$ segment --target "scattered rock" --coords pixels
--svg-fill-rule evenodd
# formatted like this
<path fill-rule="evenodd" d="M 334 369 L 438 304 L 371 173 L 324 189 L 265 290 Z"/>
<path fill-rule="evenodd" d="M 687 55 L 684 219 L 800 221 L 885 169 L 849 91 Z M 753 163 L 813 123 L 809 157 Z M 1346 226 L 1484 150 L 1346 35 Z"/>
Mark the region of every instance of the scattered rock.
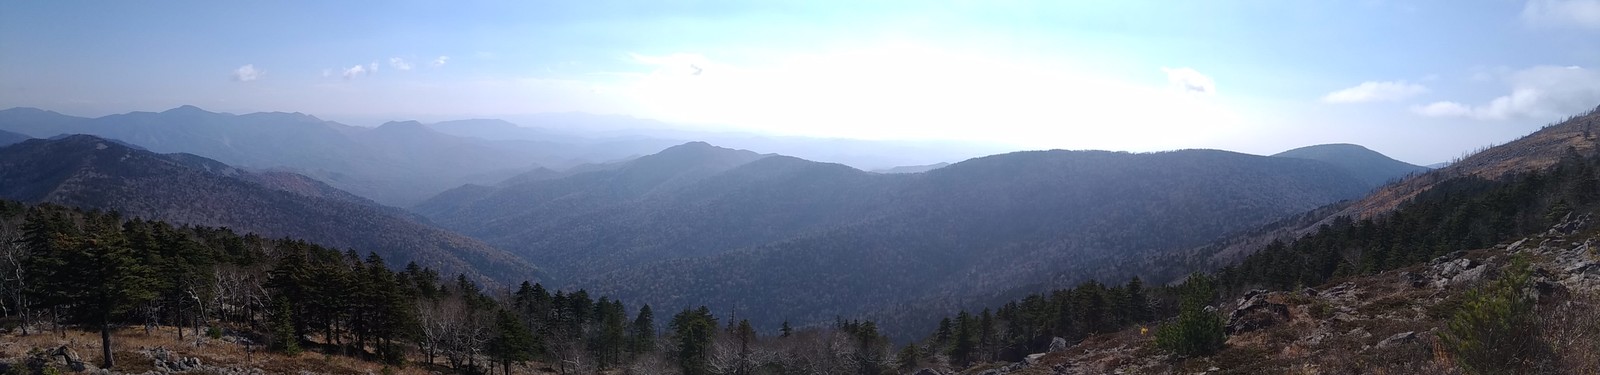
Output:
<path fill-rule="evenodd" d="M 1509 252 L 1516 252 L 1522 250 L 1524 245 L 1529 239 L 1525 238 L 1512 243 L 1505 249 Z"/>
<path fill-rule="evenodd" d="M 1595 268 L 1596 267 L 1596 263 L 1592 261 L 1583 260 L 1575 264 L 1565 267 L 1563 271 L 1567 273 L 1585 273 Z"/>
<path fill-rule="evenodd" d="M 1037 363 L 1046 353 L 1034 353 L 1036 354 L 1031 354 L 1025 357 L 1023 363 L 1027 365 L 1032 365 Z"/>
<path fill-rule="evenodd" d="M 1409 272 L 1402 272 L 1400 275 L 1402 282 L 1413 288 L 1422 288 L 1428 285 L 1428 278 L 1425 276 L 1417 273 Z"/>
<path fill-rule="evenodd" d="M 60 362 L 64 364 L 74 372 L 81 372 L 86 370 L 87 366 L 79 354 L 68 346 L 63 345 L 49 352 L 49 356 L 53 358 L 58 358 Z"/>
<path fill-rule="evenodd" d="M 913 375 L 944 375 L 936 371 L 928 368 L 924 368 L 915 372 Z"/>
<path fill-rule="evenodd" d="M 1235 334 L 1253 331 L 1272 326 L 1289 320 L 1289 310 L 1287 305 L 1267 301 L 1265 292 L 1257 293 L 1253 291 L 1240 301 L 1239 307 L 1230 314 L 1226 327 L 1228 334 Z"/>
<path fill-rule="evenodd" d="M 1371 333 L 1367 332 L 1363 327 L 1356 327 L 1347 333 L 1348 337 L 1349 336 L 1355 337 L 1363 339 L 1372 337 Z"/>
<path fill-rule="evenodd" d="M 1464 285 L 1474 283 L 1484 278 L 1485 274 L 1489 268 L 1485 265 L 1478 265 L 1478 266 L 1462 271 L 1450 279 L 1449 284 L 1452 285 Z"/>
<path fill-rule="evenodd" d="M 1413 343 L 1417 341 L 1417 334 L 1413 331 L 1404 332 L 1396 334 L 1384 339 L 1377 343 L 1376 347 L 1381 349 L 1403 344 Z"/>
<path fill-rule="evenodd" d="M 1066 350 L 1069 346 L 1068 342 L 1064 338 L 1058 337 L 1053 337 L 1049 346 L 1048 352 L 1058 352 Z"/>

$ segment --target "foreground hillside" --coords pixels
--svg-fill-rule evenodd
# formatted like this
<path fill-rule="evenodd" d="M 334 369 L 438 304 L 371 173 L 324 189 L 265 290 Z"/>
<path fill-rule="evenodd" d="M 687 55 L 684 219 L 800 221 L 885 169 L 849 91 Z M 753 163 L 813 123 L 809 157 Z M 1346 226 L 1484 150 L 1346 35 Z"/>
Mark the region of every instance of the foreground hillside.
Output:
<path fill-rule="evenodd" d="M 180 154 L 164 155 L 140 150 L 92 136 L 78 135 L 52 140 L 32 140 L 0 149 L 0 198 L 36 203 L 51 203 L 91 209 L 114 210 L 126 215 L 200 226 L 226 227 L 270 237 L 293 237 L 306 239 L 343 249 L 376 252 L 397 263 L 416 262 L 451 274 L 466 273 L 506 283 L 538 277 L 536 269 L 525 261 L 476 240 L 418 222 L 408 214 L 375 204 L 300 175 L 278 171 L 250 172 L 197 156 Z"/>
<path fill-rule="evenodd" d="M 1158 348 L 1155 335 L 1138 327 L 1088 338 L 1074 345 L 1062 346 L 1021 363 L 979 365 L 979 369 L 997 369 L 986 374 L 1169 373 L 1254 374 L 1308 373 L 1325 374 L 1443 374 L 1466 373 L 1594 373 L 1600 370 L 1600 359 L 1590 349 L 1600 344 L 1600 275 L 1600 252 L 1589 246 L 1600 239 L 1591 219 L 1585 215 L 1559 224 L 1546 233 L 1475 251 L 1459 251 L 1421 263 L 1368 276 L 1345 278 L 1313 287 L 1286 291 L 1252 290 L 1241 297 L 1216 304 L 1217 311 L 1227 318 L 1228 337 L 1224 348 L 1212 356 L 1184 358 Z M 1463 312 L 1490 306 L 1483 297 L 1505 282 L 1515 282 L 1514 301 L 1526 301 L 1520 316 L 1509 316 L 1512 326 L 1489 331 L 1500 336 L 1482 337 L 1493 352 L 1464 351 L 1451 341 L 1465 336 Z M 1512 259 L 1527 259 L 1528 268 L 1518 270 Z"/>
<path fill-rule="evenodd" d="M 1109 261 L 1115 257 L 1198 245 L 1230 233 L 1333 202 L 1360 196 L 1373 187 L 1326 162 L 1202 150 L 1141 154 L 1082 151 L 1023 152 L 979 158 L 918 174 L 877 174 L 838 165 L 690 143 L 624 163 L 594 167 L 589 171 L 539 175 L 496 186 L 465 186 L 440 195 L 414 208 L 431 220 L 522 255 L 552 271 L 566 285 L 575 285 L 660 306 L 710 305 L 764 322 L 820 322 L 918 298 L 967 296 L 1036 283 L 1062 272 L 1077 279 L 1125 277 L 1132 272 Z"/>
<path fill-rule="evenodd" d="M 1600 141 L 1591 130 L 1593 123 L 1600 120 L 1600 112 L 1591 111 L 1550 125 L 1530 134 L 1504 144 L 1484 149 L 1441 167 L 1380 187 L 1362 198 L 1289 217 L 1282 221 L 1204 246 L 1147 259 L 1132 260 L 1150 267 L 1166 269 L 1165 275 L 1180 274 L 1199 269 L 1215 269 L 1236 262 L 1276 241 L 1286 241 L 1313 233 L 1341 218 L 1358 220 L 1377 217 L 1390 213 L 1402 205 L 1448 182 L 1468 177 L 1493 180 L 1549 168 L 1566 159 L 1593 155 L 1600 146 Z"/>
<path fill-rule="evenodd" d="M 1366 219 L 1339 217 L 1311 234 L 1274 243 L 1216 272 L 1198 273 L 1177 287 L 1179 299 L 1163 289 L 1141 293 L 1136 282 L 1114 287 L 1091 283 L 1025 298 L 994 310 L 992 319 L 999 328 L 979 334 L 992 313 L 963 313 L 939 326 L 933 337 L 917 343 L 947 357 L 924 358 L 930 367 L 954 371 L 972 365 L 1002 373 L 1178 373 L 1206 371 L 1232 373 L 1591 373 L 1600 363 L 1586 350 L 1600 343 L 1592 317 L 1600 315 L 1594 301 L 1600 290 L 1594 267 L 1600 255 L 1592 246 L 1600 232 L 1592 218 L 1600 203 L 1600 155 L 1584 155 L 1570 149 L 1554 162 L 1491 178 L 1464 176 L 1441 181 L 1387 213 Z"/>

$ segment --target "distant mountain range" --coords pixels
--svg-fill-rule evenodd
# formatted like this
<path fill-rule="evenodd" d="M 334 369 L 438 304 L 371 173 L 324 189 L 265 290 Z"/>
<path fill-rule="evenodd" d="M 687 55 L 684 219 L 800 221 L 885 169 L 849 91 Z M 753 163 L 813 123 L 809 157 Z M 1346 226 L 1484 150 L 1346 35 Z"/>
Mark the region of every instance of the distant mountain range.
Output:
<path fill-rule="evenodd" d="M 434 129 L 446 126 L 428 126 L 415 122 L 393 122 L 374 128 L 353 127 L 298 113 L 254 113 L 242 115 L 209 112 L 190 105 L 157 113 L 137 112 L 94 118 L 75 117 L 32 108 L 16 108 L 0 111 L 0 129 L 43 139 L 62 134 L 90 134 L 131 143 L 159 153 L 182 152 L 205 156 L 231 165 L 256 168 L 281 168 L 310 176 L 344 190 L 390 205 L 409 205 L 447 189 L 467 183 L 491 183 L 540 166 L 563 168 L 589 162 L 615 160 L 654 152 L 676 143 L 660 141 L 622 142 L 589 142 L 581 145 L 524 140 L 490 140 L 450 135 Z"/>
<path fill-rule="evenodd" d="M 343 249 L 377 252 L 397 266 L 413 261 L 449 274 L 464 273 L 502 284 L 540 278 L 540 273 L 527 261 L 467 237 L 424 224 L 412 215 L 339 190 L 308 177 L 281 171 L 249 171 L 191 154 L 157 154 L 89 135 L 74 135 L 49 140 L 35 139 L 0 148 L 0 198 L 35 203 L 52 203 L 91 209 L 115 210 L 127 215 L 185 224 L 229 228 L 270 237 L 293 237 Z"/>
<path fill-rule="evenodd" d="M 0 131 L 0 147 L 2 147 L 24 141 L 33 138 L 23 134 L 4 131 Z"/>
<path fill-rule="evenodd" d="M 1398 180 L 1409 175 L 1428 171 L 1430 168 L 1405 163 L 1358 145 L 1348 144 L 1326 144 L 1299 148 L 1279 153 L 1271 156 L 1316 160 L 1326 162 L 1341 168 L 1370 185 L 1377 186 Z"/>
<path fill-rule="evenodd" d="M 292 236 L 334 246 L 377 251 L 396 263 L 414 260 L 447 272 L 472 273 L 502 282 L 534 279 L 672 309 L 702 304 L 737 310 L 761 323 L 826 321 L 837 315 L 857 316 L 900 303 L 933 299 L 958 300 L 1038 285 L 1095 278 L 1112 282 L 1148 271 L 1140 257 L 1187 249 L 1342 200 L 1357 198 L 1386 183 L 1427 170 L 1354 145 L 1320 145 L 1264 156 L 1209 150 L 1133 153 L 1093 151 L 1032 151 L 986 156 L 951 164 L 926 159 L 939 145 L 677 133 L 664 130 L 581 134 L 490 119 L 438 122 L 397 121 L 370 128 L 348 126 L 297 113 L 225 114 L 187 106 L 158 113 L 140 112 L 89 119 L 23 107 L 0 111 L 0 142 L 18 142 L 0 150 L 0 198 L 108 209 L 178 223 L 232 227 L 271 236 Z M 652 125 L 626 117 L 557 114 L 535 120 L 539 124 L 591 122 L 609 130 Z M 810 158 L 866 160 L 905 166 L 869 171 Z M 675 135 L 707 136 L 713 143 L 668 141 Z M 713 146 L 725 143 L 756 146 L 757 152 Z M 91 133 L 102 138 L 58 134 Z"/>
<path fill-rule="evenodd" d="M 584 172 L 540 172 L 495 186 L 471 185 L 447 191 L 412 208 L 438 223 L 517 253 L 550 270 L 555 279 L 601 293 L 673 308 L 697 304 L 739 309 L 739 314 L 761 322 L 817 322 L 917 298 L 972 295 L 1032 284 L 1063 272 L 1112 280 L 1138 271 L 1107 262 L 1120 256 L 1196 246 L 1228 234 L 1344 199 L 1359 197 L 1376 186 L 1375 174 L 1364 161 L 1342 162 L 1340 152 L 1325 155 L 1330 161 L 1197 150 L 1139 154 L 1095 151 L 1035 151 L 981 157 L 921 173 L 887 174 L 865 172 L 846 166 L 690 143 L 624 162 L 589 166 Z"/>
<path fill-rule="evenodd" d="M 945 167 L 950 165 L 950 163 L 944 162 L 934 164 L 911 166 L 901 166 L 892 168 L 875 170 L 872 172 L 879 173 L 891 174 L 906 173 L 921 173 Z"/>

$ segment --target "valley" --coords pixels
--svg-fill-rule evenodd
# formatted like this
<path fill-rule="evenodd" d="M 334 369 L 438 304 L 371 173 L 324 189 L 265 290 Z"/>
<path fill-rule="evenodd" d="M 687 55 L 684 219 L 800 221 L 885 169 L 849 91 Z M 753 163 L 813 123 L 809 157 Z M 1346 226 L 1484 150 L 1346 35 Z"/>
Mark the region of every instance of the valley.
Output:
<path fill-rule="evenodd" d="M 563 375 L 1600 374 L 1600 172 L 1599 0 L 1276 2 L 827 1 L 553 2 L 78 2 L 0 1 L 0 374 L 360 374 Z"/>

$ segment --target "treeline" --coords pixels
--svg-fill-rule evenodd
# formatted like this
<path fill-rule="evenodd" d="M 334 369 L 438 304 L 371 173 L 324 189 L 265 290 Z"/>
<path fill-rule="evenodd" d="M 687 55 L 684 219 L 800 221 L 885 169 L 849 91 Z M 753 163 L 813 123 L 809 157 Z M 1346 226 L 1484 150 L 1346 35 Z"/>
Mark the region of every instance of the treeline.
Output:
<path fill-rule="evenodd" d="M 1404 204 L 1392 213 L 1375 219 L 1355 220 L 1339 218 L 1312 234 L 1291 243 L 1275 242 L 1235 266 L 1225 267 L 1216 273 L 1225 289 L 1236 292 L 1254 288 L 1286 289 L 1319 285 L 1334 278 L 1370 274 L 1423 262 L 1456 250 L 1477 249 L 1544 231 L 1568 218 L 1568 214 L 1592 212 L 1600 207 L 1600 158 L 1583 156 L 1569 148 L 1565 157 L 1549 169 L 1488 179 L 1472 176 L 1443 181 Z"/>
<path fill-rule="evenodd" d="M 164 222 L 125 218 L 114 212 L 85 211 L 54 205 L 31 206 L 0 200 L 0 303 L 0 329 L 23 334 L 41 334 L 36 327 L 61 330 L 71 327 L 102 332 L 102 367 L 113 368 L 114 331 L 122 327 L 143 325 L 147 331 L 176 325 L 175 340 L 232 335 L 274 351 L 292 354 L 307 350 L 352 356 L 396 366 L 424 363 L 434 369 L 465 373 L 509 372 L 540 362 L 546 369 L 563 373 L 591 373 L 612 368 L 631 373 L 725 374 L 878 373 L 895 365 L 889 342 L 872 322 L 842 321 L 831 327 L 795 329 L 788 325 L 772 335 L 759 335 L 748 320 L 719 319 L 706 307 L 682 310 L 659 326 L 651 306 L 630 309 L 620 301 L 579 291 L 550 290 L 527 281 L 512 289 L 486 289 L 464 275 L 444 280 L 435 270 L 412 263 L 393 271 L 379 255 L 341 251 L 298 240 L 265 238 L 221 228 L 175 226 Z"/>
<path fill-rule="evenodd" d="M 901 356 L 935 364 L 943 363 L 960 368 L 975 363 L 994 361 L 1021 361 L 1026 355 L 1046 351 L 1057 337 L 1072 343 L 1094 334 L 1114 332 L 1170 314 L 1174 292 L 1164 287 L 1146 288 L 1138 277 L 1122 285 L 1110 286 L 1094 281 L 1088 281 L 1072 288 L 1030 295 L 994 310 L 986 309 L 976 314 L 963 311 L 953 317 L 943 319 L 930 337 L 903 350 Z"/>
<path fill-rule="evenodd" d="M 1371 274 L 1424 262 L 1452 251 L 1481 248 L 1544 231 L 1574 215 L 1600 210 L 1600 156 L 1584 156 L 1571 149 L 1556 165 L 1544 170 L 1511 174 L 1493 179 L 1471 176 L 1443 181 L 1385 216 L 1357 221 L 1341 216 L 1315 233 L 1287 243 L 1275 242 L 1237 264 L 1210 274 L 1196 274 L 1176 287 L 1144 288 L 1138 279 L 1114 288 L 1090 281 L 1073 288 L 1032 295 L 1007 304 L 994 312 L 966 313 L 942 320 L 931 336 L 908 349 L 928 359 L 945 360 L 956 367 L 991 360 L 1016 361 L 1030 353 L 1044 352 L 1056 336 L 1073 343 L 1089 335 L 1120 330 L 1137 324 L 1162 321 L 1157 340 L 1164 347 L 1178 352 L 1205 353 L 1218 349 L 1223 336 L 1220 317 L 1203 309 L 1221 297 L 1238 295 L 1255 288 L 1285 290 L 1320 285 L 1335 278 Z"/>

